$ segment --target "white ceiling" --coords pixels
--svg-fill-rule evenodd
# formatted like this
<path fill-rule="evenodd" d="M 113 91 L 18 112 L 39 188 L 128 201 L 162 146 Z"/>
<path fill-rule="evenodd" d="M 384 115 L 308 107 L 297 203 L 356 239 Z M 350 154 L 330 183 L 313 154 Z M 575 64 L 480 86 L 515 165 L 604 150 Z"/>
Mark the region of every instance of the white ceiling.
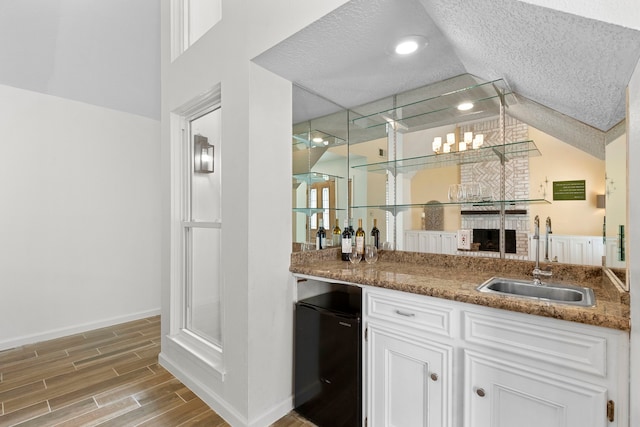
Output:
<path fill-rule="evenodd" d="M 513 0 L 352 0 L 256 58 L 255 62 L 341 107 L 349 108 L 465 73 L 473 74 L 487 81 L 504 78 L 521 101 L 509 113 L 602 159 L 609 130 L 620 132 L 619 123 L 625 118 L 625 89 L 640 56 L 640 31 Z M 389 47 L 397 38 L 408 35 L 424 35 L 429 45 L 411 57 L 399 58 L 391 53 Z M 297 98 L 293 119 L 295 123 L 325 114 L 331 109 L 327 102 L 316 110 L 313 103 Z"/>
<path fill-rule="evenodd" d="M 0 0 L 0 84 L 61 97 L 156 119 L 160 120 L 160 3 L 156 0 Z"/>

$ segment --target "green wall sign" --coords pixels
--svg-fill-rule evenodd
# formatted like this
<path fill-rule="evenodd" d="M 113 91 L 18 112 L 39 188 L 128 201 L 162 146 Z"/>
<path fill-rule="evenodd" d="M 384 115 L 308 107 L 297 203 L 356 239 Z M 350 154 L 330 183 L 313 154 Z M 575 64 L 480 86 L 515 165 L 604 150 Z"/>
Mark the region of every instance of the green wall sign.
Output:
<path fill-rule="evenodd" d="M 572 181 L 553 181 L 553 200 L 586 200 L 586 180 L 574 180 Z"/>

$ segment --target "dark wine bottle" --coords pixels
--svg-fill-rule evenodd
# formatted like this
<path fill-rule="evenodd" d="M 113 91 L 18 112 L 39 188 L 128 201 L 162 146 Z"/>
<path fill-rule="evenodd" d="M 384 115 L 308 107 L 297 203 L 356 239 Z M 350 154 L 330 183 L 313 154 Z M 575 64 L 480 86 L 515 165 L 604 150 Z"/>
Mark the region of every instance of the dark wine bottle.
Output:
<path fill-rule="evenodd" d="M 352 244 L 351 242 L 352 238 L 352 234 L 349 230 L 348 224 L 348 220 L 345 219 L 344 224 L 344 229 L 342 234 L 341 249 L 341 259 L 344 261 L 349 261 L 349 256 L 351 252 L 352 248 Z"/>
<path fill-rule="evenodd" d="M 319 250 L 325 248 L 326 244 L 326 232 L 323 226 L 323 220 L 319 218 L 319 226 L 316 235 L 316 250 Z"/>
<path fill-rule="evenodd" d="M 377 219 L 373 218 L 373 227 L 371 231 L 372 241 L 373 245 L 377 248 L 375 249 L 380 249 L 379 246 L 379 230 L 377 227 Z"/>
<path fill-rule="evenodd" d="M 348 225 L 349 231 L 351 235 L 351 245 L 354 246 L 355 244 L 355 231 L 353 227 L 353 218 L 349 218 Z"/>
<path fill-rule="evenodd" d="M 358 219 L 358 228 L 355 234 L 355 239 L 356 243 L 355 244 L 357 253 L 363 258 L 364 256 L 365 242 L 365 238 L 366 234 L 363 228 L 362 227 L 362 219 Z"/>

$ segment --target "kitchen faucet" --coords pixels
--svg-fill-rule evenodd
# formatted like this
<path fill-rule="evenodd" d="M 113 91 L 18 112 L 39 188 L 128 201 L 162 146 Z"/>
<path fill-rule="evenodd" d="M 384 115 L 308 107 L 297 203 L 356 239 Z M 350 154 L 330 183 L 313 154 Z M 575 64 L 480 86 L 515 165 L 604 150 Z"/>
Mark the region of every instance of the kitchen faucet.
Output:
<path fill-rule="evenodd" d="M 532 273 L 534 278 L 533 282 L 535 286 L 536 285 L 542 285 L 542 280 L 541 282 L 540 276 L 550 277 L 552 274 L 552 272 L 547 270 L 541 270 L 539 266 L 539 242 L 540 238 L 539 234 L 540 222 L 539 217 L 537 214 L 534 219 L 534 235 L 533 237 L 536 241 L 536 260 L 535 267 Z M 550 218 L 547 218 L 547 235 L 550 231 Z"/>
<path fill-rule="evenodd" d="M 549 216 L 546 219 L 546 224 L 545 245 L 545 257 L 544 262 L 550 262 L 548 254 L 549 250 L 549 236 L 552 232 L 551 224 L 551 220 Z"/>

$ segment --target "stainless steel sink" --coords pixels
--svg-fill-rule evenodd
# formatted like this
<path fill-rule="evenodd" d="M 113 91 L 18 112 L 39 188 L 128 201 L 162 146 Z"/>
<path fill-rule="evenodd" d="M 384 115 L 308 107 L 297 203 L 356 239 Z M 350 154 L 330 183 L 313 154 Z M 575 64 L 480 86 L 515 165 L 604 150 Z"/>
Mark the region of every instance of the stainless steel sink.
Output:
<path fill-rule="evenodd" d="M 550 284 L 536 285 L 532 282 L 497 277 L 493 277 L 482 284 L 476 289 L 481 292 L 505 295 L 523 298 L 541 300 L 556 303 L 574 305 L 588 307 L 595 305 L 595 298 L 592 289 L 570 285 L 558 284 Z"/>

